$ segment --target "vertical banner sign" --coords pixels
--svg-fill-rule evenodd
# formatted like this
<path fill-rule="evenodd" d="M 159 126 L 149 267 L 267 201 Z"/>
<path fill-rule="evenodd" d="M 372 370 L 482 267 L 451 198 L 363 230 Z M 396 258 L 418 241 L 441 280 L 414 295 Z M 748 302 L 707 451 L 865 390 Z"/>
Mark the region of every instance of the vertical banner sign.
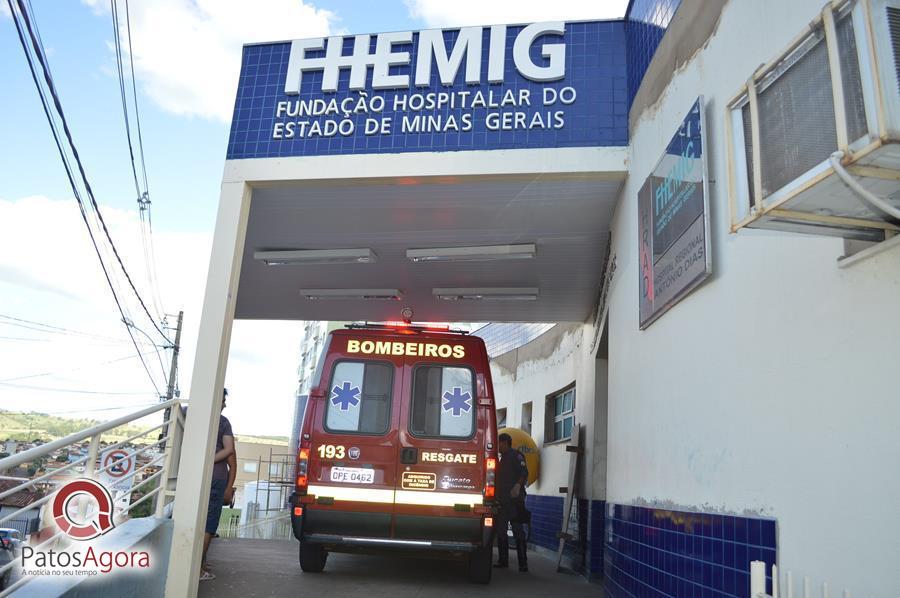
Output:
<path fill-rule="evenodd" d="M 704 150 L 705 121 L 702 95 L 695 102 L 670 141 L 665 152 L 638 192 L 639 256 L 639 303 L 640 328 L 645 329 L 677 302 L 706 279 L 711 272 L 708 181 Z"/>

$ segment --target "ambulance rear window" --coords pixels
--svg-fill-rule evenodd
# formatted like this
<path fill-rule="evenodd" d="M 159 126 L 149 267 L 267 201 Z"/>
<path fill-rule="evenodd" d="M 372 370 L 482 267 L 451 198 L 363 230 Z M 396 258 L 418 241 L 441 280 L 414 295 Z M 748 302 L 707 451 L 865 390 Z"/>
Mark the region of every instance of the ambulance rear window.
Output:
<path fill-rule="evenodd" d="M 474 376 L 470 369 L 457 367 L 435 366 L 418 366 L 414 375 L 412 405 L 409 425 L 411 433 L 416 436 L 450 438 L 472 438 L 475 430 L 475 403 Z"/>
<path fill-rule="evenodd" d="M 367 434 L 382 434 L 386 432 L 390 423 L 393 366 L 382 363 L 342 361 L 335 366 L 331 380 L 327 403 L 325 427 L 330 431 Z"/>

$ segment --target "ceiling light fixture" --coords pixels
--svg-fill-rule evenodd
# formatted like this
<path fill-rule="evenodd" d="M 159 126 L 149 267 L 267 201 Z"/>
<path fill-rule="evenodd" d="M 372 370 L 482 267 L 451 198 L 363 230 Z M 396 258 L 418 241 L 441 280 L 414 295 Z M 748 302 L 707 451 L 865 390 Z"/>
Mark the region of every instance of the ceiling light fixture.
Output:
<path fill-rule="evenodd" d="M 452 247 L 417 249 L 409 249 L 406 253 L 408 259 L 414 262 L 445 262 L 468 261 L 487 261 L 517 259 L 533 259 L 536 254 L 536 246 L 532 244 L 516 244 L 513 245 L 477 246 L 471 247 Z"/>
<path fill-rule="evenodd" d="M 372 263 L 377 261 L 377 256 L 371 249 L 364 248 L 360 249 L 339 249 L 305 250 L 256 251 L 253 255 L 254 259 L 262 261 L 270 266 L 293 265 L 336 264 Z"/>
<path fill-rule="evenodd" d="M 468 300 L 473 301 L 528 301 L 537 300 L 539 293 L 539 288 L 434 288 L 432 292 L 435 297 L 441 300 L 450 301 Z"/>
<path fill-rule="evenodd" d="M 400 300 L 403 296 L 402 291 L 395 289 L 300 289 L 300 295 L 307 300 Z"/>

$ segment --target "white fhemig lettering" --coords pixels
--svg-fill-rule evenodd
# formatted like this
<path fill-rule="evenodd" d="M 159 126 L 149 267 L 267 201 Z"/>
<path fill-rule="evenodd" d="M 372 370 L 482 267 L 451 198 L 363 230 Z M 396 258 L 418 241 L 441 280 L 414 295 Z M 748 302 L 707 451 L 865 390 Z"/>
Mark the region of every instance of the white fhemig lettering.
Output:
<path fill-rule="evenodd" d="M 413 60 L 408 51 L 394 51 L 394 45 L 411 43 L 413 38 L 411 31 L 378 34 L 374 53 L 369 53 L 371 35 L 355 35 L 352 54 L 343 55 L 344 37 L 338 36 L 293 41 L 285 81 L 285 94 L 298 96 L 304 72 L 323 71 L 322 92 L 336 92 L 341 69 L 350 69 L 349 89 L 355 91 L 364 90 L 369 67 L 373 70 L 372 85 L 375 90 L 409 88 L 410 74 L 390 74 L 391 67 L 411 65 Z M 449 55 L 441 29 L 420 31 L 417 55 L 415 59 L 415 86 L 429 87 L 433 63 L 437 66 L 440 82 L 446 86 L 452 85 L 465 59 L 465 84 L 477 84 L 482 81 L 483 27 L 461 27 Z M 565 75 L 565 46 L 564 42 L 544 43 L 541 47 L 541 55 L 549 61 L 546 66 L 535 64 L 530 55 L 531 48 L 537 39 L 546 35 L 564 36 L 565 24 L 560 21 L 530 24 L 519 32 L 513 46 L 513 62 L 519 74 L 532 81 L 547 82 L 562 79 Z M 488 49 L 487 81 L 491 83 L 500 83 L 504 81 L 507 25 L 490 26 Z M 307 57 L 307 53 L 325 49 L 325 57 Z"/>
<path fill-rule="evenodd" d="M 449 57 L 444 43 L 443 30 L 424 30 L 419 33 L 419 43 L 416 67 L 415 85 L 421 87 L 430 85 L 431 70 L 432 62 L 436 63 L 441 83 L 446 86 L 452 85 L 455 79 L 464 55 L 466 59 L 465 80 L 466 84 L 478 84 L 481 78 L 480 65 L 482 50 L 482 27 L 465 27 L 460 29 L 456 42 Z"/>
<path fill-rule="evenodd" d="M 504 79 L 505 56 L 506 50 L 506 25 L 495 25 L 491 27 L 489 53 L 488 72 L 487 74 L 489 83 L 502 83 Z"/>
<path fill-rule="evenodd" d="M 293 41 L 290 55 L 285 83 L 285 93 L 289 95 L 298 95 L 303 73 L 307 71 L 323 70 L 322 92 L 337 92 L 337 84 L 341 68 L 350 68 L 351 72 L 349 90 L 365 90 L 365 81 L 368 67 L 375 64 L 374 59 L 377 55 L 368 55 L 370 35 L 355 35 L 353 53 L 346 56 L 342 55 L 343 37 L 337 36 L 329 37 L 326 45 L 323 38 Z M 321 50 L 325 46 L 326 50 L 325 58 L 306 58 L 307 51 Z"/>
<path fill-rule="evenodd" d="M 377 38 L 373 72 L 373 88 L 377 90 L 408 87 L 409 83 L 409 75 L 389 75 L 390 66 L 402 66 L 410 63 L 410 52 L 393 52 L 391 47 L 395 44 L 411 43 L 413 38 L 411 31 L 378 34 Z"/>
<path fill-rule="evenodd" d="M 544 82 L 562 79 L 565 74 L 565 47 L 564 43 L 544 44 L 541 49 L 541 55 L 549 60 L 549 64 L 545 67 L 535 65 L 529 54 L 532 44 L 538 37 L 550 34 L 563 35 L 565 30 L 563 21 L 529 24 L 518 34 L 513 47 L 513 56 L 517 69 L 522 76 L 533 81 Z"/>

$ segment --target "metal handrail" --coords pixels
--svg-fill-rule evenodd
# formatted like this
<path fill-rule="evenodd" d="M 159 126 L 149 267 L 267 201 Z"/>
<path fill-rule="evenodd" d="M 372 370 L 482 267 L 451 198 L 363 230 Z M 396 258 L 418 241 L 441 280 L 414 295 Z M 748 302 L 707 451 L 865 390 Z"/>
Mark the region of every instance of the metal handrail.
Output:
<path fill-rule="evenodd" d="M 18 492 L 22 491 L 39 483 L 46 481 L 55 476 L 61 473 L 69 470 L 87 462 L 91 456 L 87 455 L 78 459 L 41 476 L 25 481 L 19 485 L 0 493 L 0 500 Z"/>
<path fill-rule="evenodd" d="M 49 442 L 25 451 L 0 459 L 0 471 L 6 471 L 56 450 L 85 440 L 141 418 L 145 417 L 161 410 L 178 404 L 179 399 L 174 399 L 151 406 L 139 411 L 98 425 L 54 441 Z"/>
<path fill-rule="evenodd" d="M 0 493 L 0 499 L 2 499 L 54 477 L 65 471 L 86 463 L 90 458 L 90 454 L 80 458 L 39 477 L 30 479 L 17 486 Z M 111 445 L 106 446 L 105 450 L 109 451 L 124 445 L 153 431 L 171 422 L 171 418 L 161 424 L 154 426 L 128 438 Z M 112 462 L 109 467 L 111 467 L 137 454 L 132 452 L 132 454 Z M 155 446 L 163 441 L 158 441 L 149 446 Z M 104 470 L 94 471 L 98 473 Z"/>
<path fill-rule="evenodd" d="M 0 517 L 0 525 L 9 520 L 13 519 L 24 511 L 29 511 L 48 502 L 53 498 L 53 494 L 49 494 L 40 499 L 16 510 L 11 512 L 4 516 Z M 123 481 L 131 479 L 139 473 L 156 464 L 163 459 L 164 454 L 155 458 L 120 480 Z M 146 450 L 146 448 L 134 453 L 125 458 L 128 458 Z M 28 483 L 16 487 L 14 490 L 17 490 Z M 94 473 L 99 473 L 108 468 L 102 470 L 98 470 Z"/>
<path fill-rule="evenodd" d="M 171 409 L 182 402 L 178 399 L 173 399 L 135 412 L 27 450 L 0 460 L 0 473 L 58 450 L 91 439 L 88 455 L 66 464 L 54 471 L 30 480 L 22 480 L 21 484 L 0 493 L 1 498 L 29 488 L 80 465 L 85 465 L 85 476 L 92 476 L 109 470 L 117 464 L 132 459 L 149 451 L 162 449 L 162 453 L 152 458 L 145 464 L 138 467 L 119 481 L 130 480 L 154 467 L 162 465 L 160 470 L 132 486 L 132 490 L 147 486 L 152 480 L 168 480 L 172 466 L 173 442 L 180 443 L 178 431 L 183 425 L 183 413 L 177 407 L 173 414 L 162 422 L 105 448 L 106 451 L 119 447 L 161 428 L 168 430 L 158 440 L 140 448 L 129 448 L 125 456 L 111 461 L 108 465 L 97 467 L 101 435 L 114 429 L 158 412 Z M 165 506 L 166 484 L 161 484 L 123 509 L 129 514 L 135 507 L 157 496 L 156 516 L 161 517 Z M 40 499 L 0 518 L 0 524 L 19 515 L 21 512 L 41 507 L 53 499 L 54 493 L 49 493 Z M 31 579 L 24 576 L 0 592 L 0 598 L 4 597 Z M 40 543 L 37 548 L 46 547 L 65 535 L 59 531 Z M 0 567 L 0 576 L 5 574 L 18 562 L 14 559 Z"/>

